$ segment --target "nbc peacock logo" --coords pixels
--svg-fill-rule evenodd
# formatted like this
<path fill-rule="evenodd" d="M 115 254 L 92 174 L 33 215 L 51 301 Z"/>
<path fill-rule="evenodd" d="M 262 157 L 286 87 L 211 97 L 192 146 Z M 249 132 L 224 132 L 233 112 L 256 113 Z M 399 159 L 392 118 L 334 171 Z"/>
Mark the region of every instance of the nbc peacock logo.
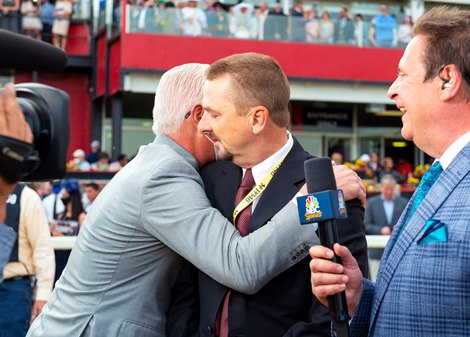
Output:
<path fill-rule="evenodd" d="M 315 196 L 309 195 L 306 199 L 305 203 L 306 209 L 305 217 L 307 221 L 308 220 L 314 219 L 322 217 L 322 212 L 320 209 L 320 205 L 318 200 Z"/>

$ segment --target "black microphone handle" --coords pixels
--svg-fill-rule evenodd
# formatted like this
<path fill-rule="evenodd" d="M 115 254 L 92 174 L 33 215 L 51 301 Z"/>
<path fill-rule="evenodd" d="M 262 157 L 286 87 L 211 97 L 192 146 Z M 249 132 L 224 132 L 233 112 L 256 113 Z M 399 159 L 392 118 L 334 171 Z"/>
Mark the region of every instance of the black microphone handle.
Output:
<path fill-rule="evenodd" d="M 305 161 L 304 166 L 308 193 L 316 193 L 329 190 L 336 190 L 336 183 L 331 161 L 328 157 L 314 158 Z M 330 316 L 332 321 L 336 322 L 336 331 L 338 337 L 349 337 L 349 318 L 345 291 L 328 297 Z M 338 237 L 336 224 L 335 220 L 318 222 L 319 239 L 322 245 L 333 250 L 333 244 L 339 242 Z M 340 258 L 335 255 L 332 260 L 337 263 L 341 263 Z"/>
<path fill-rule="evenodd" d="M 342 321 L 347 323 L 349 320 L 349 316 L 347 306 L 347 302 L 346 298 L 345 291 L 341 291 L 343 292 L 328 297 L 330 315 L 331 319 L 337 322 L 341 322 Z M 335 220 L 329 220 L 329 221 L 318 222 L 318 228 L 321 246 L 322 245 L 332 250 L 333 250 L 333 245 L 338 242 L 338 238 L 336 222 Z M 335 254 L 331 261 L 336 263 L 341 264 L 341 259 Z"/>

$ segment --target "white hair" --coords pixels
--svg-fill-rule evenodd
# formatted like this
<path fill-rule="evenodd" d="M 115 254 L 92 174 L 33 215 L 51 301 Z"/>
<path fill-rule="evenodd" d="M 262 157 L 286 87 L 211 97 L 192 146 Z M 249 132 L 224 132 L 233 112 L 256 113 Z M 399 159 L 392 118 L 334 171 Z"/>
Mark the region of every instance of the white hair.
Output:
<path fill-rule="evenodd" d="M 203 93 L 203 88 L 205 81 L 205 71 L 209 66 L 208 64 L 188 63 L 173 68 L 164 73 L 160 80 L 156 91 L 153 112 L 153 125 L 152 129 L 155 134 L 161 133 L 166 134 L 176 133 L 180 128 L 183 122 L 185 114 L 190 111 L 196 105 L 202 103 Z"/>

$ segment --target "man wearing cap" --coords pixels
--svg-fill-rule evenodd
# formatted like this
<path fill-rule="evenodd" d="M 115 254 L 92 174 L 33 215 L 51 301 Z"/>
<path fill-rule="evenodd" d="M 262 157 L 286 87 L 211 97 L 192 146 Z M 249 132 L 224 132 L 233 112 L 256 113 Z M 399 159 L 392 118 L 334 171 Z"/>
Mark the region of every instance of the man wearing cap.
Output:
<path fill-rule="evenodd" d="M 86 172 L 90 170 L 90 163 L 86 160 L 85 159 L 85 152 L 81 149 L 76 149 L 73 153 L 73 158 L 69 163 L 70 169 L 76 171 L 81 171 Z"/>

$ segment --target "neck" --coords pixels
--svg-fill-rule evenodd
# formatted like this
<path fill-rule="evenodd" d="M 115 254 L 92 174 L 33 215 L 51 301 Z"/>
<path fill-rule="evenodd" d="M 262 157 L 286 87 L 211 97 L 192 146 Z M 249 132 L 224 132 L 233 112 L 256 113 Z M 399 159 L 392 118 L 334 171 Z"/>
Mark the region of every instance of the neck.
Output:
<path fill-rule="evenodd" d="M 466 133 L 470 131 L 470 110 L 468 106 L 470 102 L 461 106 L 456 107 L 454 110 L 446 111 L 446 118 L 442 118 L 436 125 L 434 129 L 427 130 L 430 134 L 427 141 L 423 144 L 417 145 L 423 152 L 434 158 L 441 158 L 444 153 L 455 141 Z M 439 137 L 433 136 L 434 135 L 439 135 Z M 452 115 L 452 119 L 448 117 Z"/>
<path fill-rule="evenodd" d="M 263 133 L 254 136 L 254 140 L 251 144 L 250 148 L 245 150 L 250 154 L 239 160 L 235 161 L 235 164 L 244 168 L 251 168 L 262 162 L 271 156 L 282 148 L 286 144 L 287 140 L 287 131 L 285 127 L 276 127 L 272 128 L 263 130 Z"/>

